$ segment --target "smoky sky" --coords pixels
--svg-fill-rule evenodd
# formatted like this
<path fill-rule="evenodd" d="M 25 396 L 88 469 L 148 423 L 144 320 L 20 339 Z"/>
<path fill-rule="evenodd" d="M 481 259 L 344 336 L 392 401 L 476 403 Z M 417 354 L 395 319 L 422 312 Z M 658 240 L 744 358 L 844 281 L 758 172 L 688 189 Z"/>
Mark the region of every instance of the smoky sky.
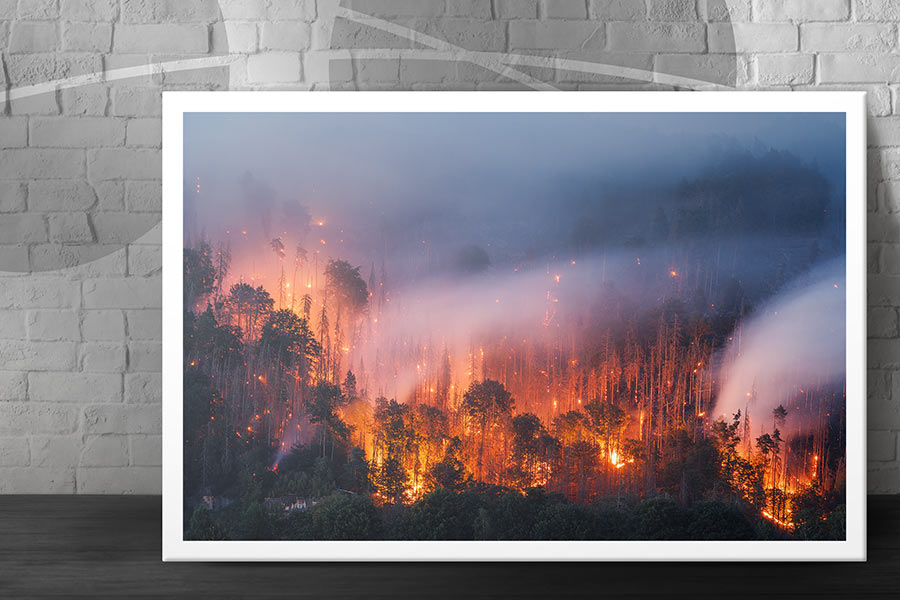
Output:
<path fill-rule="evenodd" d="M 613 185 L 658 184 L 696 172 L 722 152 L 739 147 L 751 150 L 765 148 L 788 151 L 819 167 L 836 183 L 842 178 L 844 122 L 843 114 L 817 113 L 618 113 L 348 113 L 189 113 L 184 116 L 185 176 L 202 176 L 206 185 L 229 185 L 246 170 L 269 183 L 279 193 L 329 205 L 355 205 L 361 200 L 375 199 L 402 207 L 409 203 L 423 202 L 426 190 L 434 193 L 468 191 L 473 202 L 480 202 L 475 189 L 493 190 L 499 185 L 524 188 L 543 185 L 559 176 L 591 175 Z M 492 203 L 515 202 L 515 198 L 492 198 Z"/>
<path fill-rule="evenodd" d="M 790 180 L 792 170 L 814 173 L 823 183 L 814 192 L 828 199 L 829 207 L 843 211 L 845 116 L 829 113 L 190 113 L 184 115 L 184 172 L 187 185 L 199 178 L 203 192 L 196 205 L 200 225 L 213 239 L 223 231 L 261 222 L 259 246 L 281 232 L 289 243 L 315 244 L 316 228 L 307 236 L 303 216 L 329 223 L 328 251 L 359 264 L 371 261 L 377 252 L 384 258 L 408 256 L 414 244 L 427 244 L 435 251 L 428 259 L 433 265 L 480 252 L 492 263 L 543 255 L 578 236 L 578 228 L 591 221 L 590 237 L 623 240 L 652 237 L 654 206 L 671 204 L 683 182 L 740 170 L 759 160 L 741 184 L 751 194 L 757 180 L 768 180 L 770 171 Z"/>

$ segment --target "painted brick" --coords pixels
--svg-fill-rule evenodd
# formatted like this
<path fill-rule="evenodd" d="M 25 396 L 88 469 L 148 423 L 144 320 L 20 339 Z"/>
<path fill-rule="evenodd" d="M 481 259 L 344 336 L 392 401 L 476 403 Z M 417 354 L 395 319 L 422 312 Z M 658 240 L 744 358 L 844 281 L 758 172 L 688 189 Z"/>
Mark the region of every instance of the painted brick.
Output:
<path fill-rule="evenodd" d="M 9 52 L 13 54 L 28 53 L 51 52 L 57 51 L 60 46 L 60 38 L 57 24 L 52 21 L 17 21 L 12 24 L 9 42 Z"/>
<path fill-rule="evenodd" d="M 886 84 L 835 84 L 816 83 L 806 86 L 798 86 L 794 89 L 808 91 L 862 91 L 866 92 L 866 109 L 869 116 L 889 116 L 892 112 L 892 98 L 890 86 Z M 873 169 L 868 173 L 876 173 Z"/>
<path fill-rule="evenodd" d="M 870 147 L 875 146 L 896 146 L 900 145 L 900 117 L 891 116 L 891 117 L 874 118 L 867 121 L 868 141 Z"/>
<path fill-rule="evenodd" d="M 897 309 L 893 307 L 873 307 L 867 311 L 867 332 L 869 337 L 887 338 L 896 337 L 898 334 L 898 320 Z"/>
<path fill-rule="evenodd" d="M 141 149 L 123 148 L 121 149 L 100 149 L 88 151 L 88 169 L 90 180 L 95 181 L 110 179 L 159 179 L 161 170 L 161 154 L 159 150 L 153 149 Z"/>
<path fill-rule="evenodd" d="M 93 214 L 92 220 L 95 232 L 98 240 L 109 243 L 126 243 L 139 237 L 151 229 L 154 225 L 159 224 L 159 214 L 143 213 L 111 212 Z"/>
<path fill-rule="evenodd" d="M 157 405 L 141 405 L 133 404 L 127 405 L 109 404 L 88 406 L 84 410 L 84 432 L 90 434 L 128 434 L 132 433 L 145 434 L 161 434 L 161 413 Z"/>
<path fill-rule="evenodd" d="M 868 301 L 870 306 L 895 306 L 900 304 L 900 277 L 889 275 L 873 275 L 868 278 Z M 891 340 L 899 342 L 900 340 Z M 896 363 L 900 366 L 900 362 Z"/>
<path fill-rule="evenodd" d="M 70 494 L 75 492 L 74 468 L 57 468 L 10 467 L 12 468 L 0 468 L 0 494 Z"/>
<path fill-rule="evenodd" d="M 126 144 L 130 146 L 139 146 L 160 147 L 161 143 L 162 131 L 161 119 L 155 118 L 139 118 L 135 119 L 131 119 L 127 122 L 126 137 Z"/>
<path fill-rule="evenodd" d="M 615 51 L 644 52 L 697 52 L 704 51 L 706 47 L 706 33 L 704 25 L 693 23 L 624 23 L 614 22 L 607 25 L 608 38 L 608 49 Z"/>
<path fill-rule="evenodd" d="M 24 148 L 11 150 L 0 149 L 0 179 L 23 179 L 27 178 L 42 179 L 66 179 L 78 177 L 84 175 L 84 152 L 79 150 L 39 148 Z"/>
<path fill-rule="evenodd" d="M 143 276 L 156 275 L 160 273 L 162 267 L 161 246 L 141 245 L 133 245 L 128 248 L 128 274 L 135 276 Z"/>
<path fill-rule="evenodd" d="M 80 456 L 81 438 L 70 435 L 62 436 L 39 436 L 32 436 L 31 445 L 31 451 L 32 465 L 38 467 L 53 467 L 76 466 L 76 457 Z"/>
<path fill-rule="evenodd" d="M 71 77 L 101 72 L 102 62 L 100 55 L 88 53 L 71 53 L 61 54 L 49 53 L 43 53 L 12 55 L 7 57 L 6 64 L 10 80 L 15 82 L 19 85 L 34 84 Z"/>
<path fill-rule="evenodd" d="M 897 436 L 896 432 L 890 431 L 870 431 L 867 437 L 867 459 L 871 461 L 886 462 L 895 460 L 897 456 L 896 452 L 897 448 Z"/>
<path fill-rule="evenodd" d="M 26 402 L 27 403 L 0 403 L 0 435 L 6 436 L 19 435 L 23 432 L 34 434 L 71 434 L 79 427 L 79 413 L 77 407 L 70 404 Z"/>
<path fill-rule="evenodd" d="M 0 213 L 13 212 L 23 211 L 26 207 L 27 183 L 23 182 L 12 182 L 8 181 L 4 182 L 0 181 Z"/>
<path fill-rule="evenodd" d="M 56 19 L 59 15 L 59 8 L 56 0 L 18 0 L 17 11 L 17 15 L 19 19 L 49 20 Z"/>
<path fill-rule="evenodd" d="M 22 372 L 0 371 L 0 402 L 23 402 L 26 398 L 26 373 Z"/>
<path fill-rule="evenodd" d="M 707 55 L 685 54 L 658 54 L 655 59 L 655 70 L 657 74 L 664 74 L 694 80 L 699 85 L 703 83 L 714 84 L 732 84 L 736 81 L 740 82 L 746 79 L 746 64 L 742 57 L 736 57 L 731 54 L 711 54 Z"/>
<path fill-rule="evenodd" d="M 315 0 L 287 0 L 281 1 L 271 0 L 267 0 L 266 9 L 266 15 L 269 20 L 292 20 L 313 21 L 316 17 L 316 11 Z"/>
<path fill-rule="evenodd" d="M 86 372 L 97 372 L 120 373 L 126 368 L 126 346 L 120 342 L 97 342 L 81 344 L 80 355 L 81 369 Z"/>
<path fill-rule="evenodd" d="M 466 17 L 472 19 L 490 19 L 492 16 L 492 0 L 445 0 L 445 7 L 444 14 L 453 17 Z"/>
<path fill-rule="evenodd" d="M 532 19 L 537 18 L 538 3 L 537 0 L 496 0 L 495 4 L 498 18 L 503 19 Z"/>
<path fill-rule="evenodd" d="M 118 15 L 118 0 L 60 0 L 60 15 L 64 20 L 83 22 L 109 22 L 115 19 Z"/>
<path fill-rule="evenodd" d="M 162 188 L 160 182 L 147 182 L 133 181 L 128 184 L 125 196 L 125 203 L 129 211 L 134 212 L 160 212 L 162 207 Z M 160 121 L 155 121 L 157 128 Z"/>
<path fill-rule="evenodd" d="M 26 147 L 28 138 L 27 125 L 27 119 L 22 117 L 8 117 L 0 119 L 0 142 L 3 148 L 17 148 Z"/>
<path fill-rule="evenodd" d="M 14 279 L 5 279 L 0 287 L 0 309 L 25 307 L 32 308 L 71 308 L 78 305 L 78 284 L 73 282 L 33 278 L 16 278 Z"/>
<path fill-rule="evenodd" d="M 879 184 L 877 189 L 878 205 L 881 209 L 888 213 L 896 213 L 900 212 L 900 182 L 890 181 Z"/>
<path fill-rule="evenodd" d="M 161 115 L 161 95 L 157 88 L 138 86 L 118 86 L 113 90 L 112 105 L 112 114 L 116 116 L 144 117 Z"/>
<path fill-rule="evenodd" d="M 82 338 L 86 341 L 104 341 L 123 340 L 125 333 L 125 319 L 122 311 L 118 310 L 84 310 L 81 317 L 80 329 Z"/>
<path fill-rule="evenodd" d="M 47 225 L 42 215 L 23 213 L 13 213 L 0 216 L 0 239 L 7 243 L 39 242 L 47 240 Z"/>
<path fill-rule="evenodd" d="M 60 109 L 57 92 L 47 92 L 18 98 L 14 97 L 9 100 L 8 105 L 8 110 L 11 115 L 59 115 Z"/>
<path fill-rule="evenodd" d="M 161 490 L 161 468 L 157 466 L 130 466 L 128 467 L 80 467 L 77 472 L 78 493 L 121 494 L 159 494 Z"/>
<path fill-rule="evenodd" d="M 111 47 L 113 29 L 110 23 L 86 23 L 78 22 L 64 24 L 64 30 L 62 36 L 62 44 L 63 50 L 77 52 L 109 52 Z"/>
<path fill-rule="evenodd" d="M 87 242 L 93 241 L 93 233 L 89 224 L 87 215 L 83 213 L 55 213 L 48 215 L 49 235 L 49 239 L 54 242 L 60 243 Z"/>
<path fill-rule="evenodd" d="M 114 467 L 125 466 L 129 464 L 129 443 L 128 436 L 122 435 L 102 435 L 98 436 L 88 436 L 80 452 L 79 467 Z"/>
<path fill-rule="evenodd" d="M 826 52 L 886 52 L 895 48 L 897 43 L 895 25 L 883 23 L 854 23 L 850 24 L 824 23 L 805 23 L 800 26 L 801 49 L 805 51 Z"/>
<path fill-rule="evenodd" d="M 183 23 L 206 22 L 214 20 L 220 16 L 217 0 L 196 0 L 192 2 L 185 2 L 181 0 L 121 0 L 120 11 L 120 20 L 124 23 Z"/>
<path fill-rule="evenodd" d="M 171 24 L 144 24 L 140 25 L 117 25 L 114 34 L 114 51 L 120 53 L 175 53 L 202 54 L 207 52 L 209 39 L 208 30 L 205 25 Z"/>
<path fill-rule="evenodd" d="M 400 61 L 389 59 L 382 60 L 375 59 L 358 62 L 356 66 L 356 81 L 368 83 L 371 82 L 394 82 L 399 81 L 400 73 Z M 448 68 L 448 63 L 444 62 L 438 65 L 439 69 L 442 64 L 445 70 Z M 422 61 L 403 61 L 419 63 Z"/>
<path fill-rule="evenodd" d="M 125 393 L 124 398 L 126 403 L 149 404 L 160 404 L 162 396 L 162 379 L 160 373 L 125 373 Z"/>
<path fill-rule="evenodd" d="M 122 402 L 122 374 L 64 373 L 40 372 L 42 373 L 30 373 L 28 377 L 28 395 L 30 400 L 34 402 L 58 402 L 62 403 L 81 402 L 106 403 Z"/>
<path fill-rule="evenodd" d="M 17 310 L 4 310 L 0 315 L 0 339 L 25 339 L 27 335 L 26 319 L 27 311 Z"/>
<path fill-rule="evenodd" d="M 301 63 L 299 54 L 281 52 L 273 53 L 256 54 L 249 57 L 247 69 L 250 81 L 256 83 L 281 83 L 299 81 L 301 73 Z"/>
<path fill-rule="evenodd" d="M 59 92 L 63 114 L 70 116 L 102 116 L 106 114 L 109 104 L 109 90 L 105 85 L 95 84 L 64 89 Z"/>
<path fill-rule="evenodd" d="M 309 48 L 311 32 L 309 24 L 297 21 L 281 21 L 279 22 L 267 22 L 262 24 L 260 47 L 264 50 L 287 51 L 297 51 Z"/>
<path fill-rule="evenodd" d="M 161 290 L 159 278 L 148 278 L 129 277 L 113 279 L 100 279 L 83 282 L 83 299 L 85 308 L 119 308 L 123 309 L 136 308 L 161 308 Z"/>
<path fill-rule="evenodd" d="M 212 31 L 212 46 L 211 51 L 215 52 L 244 53 L 255 53 L 259 47 L 259 39 L 257 22 L 243 22 L 227 21 L 227 22 L 214 24 Z"/>
<path fill-rule="evenodd" d="M 151 372 L 157 372 L 161 370 L 162 356 L 162 346 L 160 342 L 148 341 L 133 341 L 128 343 L 128 370 L 134 372 L 146 371 Z"/>
<path fill-rule="evenodd" d="M 155 435 L 130 435 L 131 442 L 130 451 L 131 464 L 138 466 L 157 466 L 161 463 L 162 451 L 162 437 Z"/>
<path fill-rule="evenodd" d="M 254 20 L 263 19 L 266 15 L 266 0 L 219 0 L 219 5 L 221 10 L 222 16 L 225 20 L 236 20 L 241 19 Z"/>
<path fill-rule="evenodd" d="M 125 210 L 124 198 L 125 196 L 125 186 L 123 182 L 119 181 L 101 181 L 92 183 L 96 195 L 97 203 L 97 210 L 104 212 L 119 212 Z"/>
<path fill-rule="evenodd" d="M 780 0 L 776 2 L 768 0 L 754 0 L 753 7 L 754 19 L 758 21 L 838 21 L 848 18 L 850 11 L 850 0 Z"/>
<path fill-rule="evenodd" d="M 29 267 L 29 250 L 30 246 L 25 244 L 19 244 L 13 245 L 3 244 L 0 248 L 0 272 L 10 272 L 19 273 L 27 271 Z"/>
<path fill-rule="evenodd" d="M 750 20 L 752 3 L 751 0 L 706 0 L 705 8 L 702 1 L 700 4 L 701 10 L 705 9 L 707 19 L 711 22 L 719 22 L 724 21 L 736 23 L 741 22 L 746 22 Z"/>
<path fill-rule="evenodd" d="M 26 315 L 27 335 L 29 340 L 56 341 L 78 341 L 80 337 L 78 318 L 77 312 L 70 310 L 29 310 Z"/>
<path fill-rule="evenodd" d="M 589 5 L 589 14 L 592 19 L 599 19 L 613 21 L 637 21 L 644 20 L 647 16 L 647 11 L 645 2 L 636 2 L 633 0 L 590 0 Z"/>
<path fill-rule="evenodd" d="M 762 54 L 756 57 L 757 78 L 759 83 L 766 86 L 775 85 L 793 85 L 809 83 L 814 79 L 814 55 L 792 54 Z"/>
<path fill-rule="evenodd" d="M 585 19 L 587 16 L 587 3 L 582 0 L 544 0 L 542 4 L 542 11 L 545 16 L 550 19 Z"/>
<path fill-rule="evenodd" d="M 895 22 L 900 21 L 900 4 L 893 0 L 856 0 L 854 4 L 855 12 L 855 18 L 860 21 L 891 21 Z"/>
<path fill-rule="evenodd" d="M 697 17 L 697 0 L 647 0 L 648 19 L 658 21 L 694 21 Z"/>
<path fill-rule="evenodd" d="M 764 52 L 784 52 L 797 50 L 799 42 L 797 26 L 788 24 L 750 23 L 717 23 L 708 25 L 709 52 L 745 52 L 749 53 Z"/>
<path fill-rule="evenodd" d="M 876 81 L 894 81 L 900 71 L 900 56 L 877 54 L 859 53 L 861 54 L 825 54 L 819 55 L 819 66 L 820 80 L 825 83 L 831 82 L 866 83 Z"/>
<path fill-rule="evenodd" d="M 510 22 L 509 28 L 510 42 L 510 49 L 547 49 L 580 50 L 587 48 L 602 48 L 605 43 L 604 26 L 600 23 L 565 21 L 556 22 L 550 21 L 530 21 L 518 20 Z"/>
<path fill-rule="evenodd" d="M 426 21 L 423 33 L 445 41 L 456 46 L 469 50 L 482 51 L 494 51 L 499 52 L 506 49 L 506 29 L 503 23 L 496 21 L 471 21 L 463 19 L 446 19 Z M 509 26 L 516 22 L 512 21 Z"/>
<path fill-rule="evenodd" d="M 5 467 L 28 466 L 30 463 L 30 448 L 29 439 L 25 437 L 14 437 L 12 438 L 0 439 L 0 467 Z"/>
<path fill-rule="evenodd" d="M 142 340 L 161 340 L 162 322 L 162 315 L 160 310 L 144 309 L 146 310 L 132 310 L 126 311 L 128 333 L 129 339 Z"/>

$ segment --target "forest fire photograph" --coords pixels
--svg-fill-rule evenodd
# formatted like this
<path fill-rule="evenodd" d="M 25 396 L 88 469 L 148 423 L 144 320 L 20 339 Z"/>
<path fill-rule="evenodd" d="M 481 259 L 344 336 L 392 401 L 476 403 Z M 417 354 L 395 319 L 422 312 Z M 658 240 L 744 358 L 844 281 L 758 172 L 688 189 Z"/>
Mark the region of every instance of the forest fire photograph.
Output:
<path fill-rule="evenodd" d="M 848 405 L 866 401 L 847 386 L 848 227 L 847 114 L 843 111 L 786 111 L 377 111 L 187 111 L 179 115 L 183 139 L 179 209 L 181 266 L 179 410 L 180 532 L 183 541 L 611 541 L 822 542 L 848 539 Z"/>

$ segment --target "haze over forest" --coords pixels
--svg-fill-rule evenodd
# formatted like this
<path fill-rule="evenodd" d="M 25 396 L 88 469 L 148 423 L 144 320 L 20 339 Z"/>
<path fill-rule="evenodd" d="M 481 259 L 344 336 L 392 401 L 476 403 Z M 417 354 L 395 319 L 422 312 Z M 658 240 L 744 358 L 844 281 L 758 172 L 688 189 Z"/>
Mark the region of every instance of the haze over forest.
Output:
<path fill-rule="evenodd" d="M 722 113 L 594 114 L 197 113 L 184 115 L 185 245 L 187 302 L 194 346 L 186 345 L 186 378 L 198 391 L 194 453 L 187 495 L 239 495 L 241 472 L 269 470 L 256 502 L 275 492 L 319 497 L 336 488 L 370 498 L 375 506 L 418 505 L 438 492 L 471 493 L 488 503 L 485 488 L 528 495 L 535 488 L 581 505 L 673 499 L 685 511 L 702 501 L 732 500 L 748 515 L 761 515 L 787 537 L 821 526 L 843 501 L 845 118 L 839 114 Z M 301 353 L 273 362 L 272 332 L 293 322 L 304 331 Z M 199 343 L 209 325 L 235 338 L 226 351 L 239 354 L 207 364 Z M 674 471 L 686 452 L 700 458 L 708 445 L 714 459 L 681 482 Z M 315 455 L 330 465 L 332 484 L 284 484 L 287 477 L 311 477 Z M 242 514 L 193 528 L 220 527 L 241 538 Z M 244 283 L 266 296 L 250 310 L 240 295 Z M 417 433 L 430 409 L 441 431 Z M 351 477 L 334 457 L 363 460 Z M 451 484 L 439 474 L 450 464 L 464 485 Z M 499 403 L 486 414 L 475 409 L 476 397 Z M 215 447 L 227 457 L 211 466 L 208 452 Z M 377 538 L 394 527 L 380 515 Z M 221 410 L 229 425 L 209 427 Z"/>

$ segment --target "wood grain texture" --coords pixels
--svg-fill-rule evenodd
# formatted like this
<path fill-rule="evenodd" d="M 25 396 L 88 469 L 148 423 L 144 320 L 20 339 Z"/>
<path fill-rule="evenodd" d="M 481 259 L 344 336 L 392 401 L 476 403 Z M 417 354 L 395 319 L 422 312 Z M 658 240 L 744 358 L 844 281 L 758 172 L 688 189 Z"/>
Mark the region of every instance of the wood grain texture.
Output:
<path fill-rule="evenodd" d="M 638 598 L 656 594 L 668 598 L 895 598 L 900 582 L 900 496 L 873 496 L 869 498 L 869 562 L 842 564 L 613 564 L 389 564 L 379 563 L 331 564 L 161 563 L 161 499 L 157 496 L 0 496 L 0 598 L 80 597 L 93 598 L 327 598 L 413 598 L 436 597 L 475 598 L 568 598 L 573 597 Z"/>

